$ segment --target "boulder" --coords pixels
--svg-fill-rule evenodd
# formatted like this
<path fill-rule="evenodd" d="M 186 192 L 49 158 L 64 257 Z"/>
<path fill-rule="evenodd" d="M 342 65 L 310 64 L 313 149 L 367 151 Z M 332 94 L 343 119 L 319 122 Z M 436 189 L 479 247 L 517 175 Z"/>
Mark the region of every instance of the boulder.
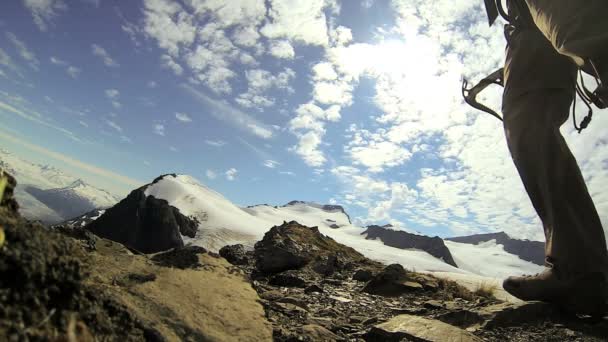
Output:
<path fill-rule="evenodd" d="M 222 247 L 219 251 L 219 255 L 226 259 L 229 262 L 234 265 L 247 265 L 249 262 L 249 257 L 246 252 L 244 246 L 241 244 L 237 244 L 235 245 L 231 245 Z"/>
<path fill-rule="evenodd" d="M 363 337 L 367 341 L 400 341 L 404 340 L 448 342 L 481 342 L 482 340 L 474 335 L 464 330 L 445 323 L 440 321 L 411 315 L 398 315 L 386 322 L 375 326 Z"/>
<path fill-rule="evenodd" d="M 319 325 L 312 324 L 308 324 L 301 327 L 301 335 L 305 341 L 336 341 L 341 340 L 340 337 L 335 334 L 324 327 Z"/>
<path fill-rule="evenodd" d="M 374 276 L 372 271 L 367 269 L 358 269 L 353 275 L 353 280 L 359 281 L 366 282 L 372 279 L 373 277 Z"/>
<path fill-rule="evenodd" d="M 308 284 L 299 274 L 293 271 L 286 271 L 281 273 L 274 275 L 270 278 L 269 283 L 270 284 L 275 286 L 290 287 L 306 288 Z"/>
<path fill-rule="evenodd" d="M 423 286 L 419 283 L 411 280 L 402 266 L 398 264 L 391 264 L 385 268 L 385 269 L 370 280 L 362 290 L 364 292 L 376 295 L 391 297 L 396 297 L 405 293 L 422 290 Z"/>
<path fill-rule="evenodd" d="M 321 260 L 326 257 L 326 261 L 330 260 L 330 256 L 346 261 L 353 261 L 367 260 L 364 256 L 351 248 L 338 243 L 332 239 L 321 234 L 317 227 L 308 227 L 301 225 L 294 221 L 273 227 L 265 234 L 263 239 L 255 244 L 254 252 L 256 263 L 256 268 L 263 273 L 278 273 L 287 270 L 291 270 L 303 268 L 314 260 Z"/>

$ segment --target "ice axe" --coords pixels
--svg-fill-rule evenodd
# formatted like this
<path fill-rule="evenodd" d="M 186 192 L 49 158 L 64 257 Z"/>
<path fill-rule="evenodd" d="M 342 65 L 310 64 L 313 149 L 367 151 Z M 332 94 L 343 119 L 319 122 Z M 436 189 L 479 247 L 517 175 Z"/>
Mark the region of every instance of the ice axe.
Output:
<path fill-rule="evenodd" d="M 487 76 L 474 86 L 468 89 L 469 84 L 467 79 L 463 77 L 462 88 L 462 94 L 464 99 L 466 103 L 475 108 L 479 110 L 490 114 L 503 122 L 503 118 L 495 111 L 488 107 L 483 104 L 479 103 L 476 98 L 478 94 L 485 90 L 489 86 L 493 84 L 499 85 L 504 87 L 504 68 L 500 68 Z"/>

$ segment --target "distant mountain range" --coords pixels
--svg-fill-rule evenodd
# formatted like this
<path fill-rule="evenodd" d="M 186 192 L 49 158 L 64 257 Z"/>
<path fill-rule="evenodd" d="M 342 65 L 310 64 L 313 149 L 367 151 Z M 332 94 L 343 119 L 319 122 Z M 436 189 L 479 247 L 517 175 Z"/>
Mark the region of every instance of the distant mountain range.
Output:
<path fill-rule="evenodd" d="M 446 240 L 398 230 L 389 225 L 363 228 L 353 225 L 342 207 L 335 205 L 324 205 L 296 200 L 282 206 L 258 205 L 241 208 L 235 205 L 221 195 L 188 176 L 171 174 L 159 177 L 152 182 L 133 191 L 116 205 L 104 211 L 92 211 L 83 216 L 71 219 L 65 225 L 86 228 L 101 236 L 120 242 L 136 250 L 150 253 L 184 245 L 197 245 L 216 252 L 223 246 L 239 243 L 250 249 L 271 227 L 290 221 L 296 221 L 307 226 L 316 226 L 322 234 L 326 235 L 341 243 L 354 248 L 370 258 L 387 263 L 400 263 L 407 268 L 424 271 L 472 274 L 499 278 L 514 274 L 539 272 L 542 268 L 534 263 L 524 260 L 515 252 L 506 251 L 499 239 L 465 237 Z"/>
<path fill-rule="evenodd" d="M 109 207 L 115 204 L 118 200 L 115 195 L 91 185 L 52 166 L 33 163 L 20 158 L 0 148 L 0 167 L 16 177 L 18 181 L 15 196 L 20 204 L 20 214 L 29 219 L 41 221 L 47 224 L 54 224 L 74 217 L 95 209 Z"/>

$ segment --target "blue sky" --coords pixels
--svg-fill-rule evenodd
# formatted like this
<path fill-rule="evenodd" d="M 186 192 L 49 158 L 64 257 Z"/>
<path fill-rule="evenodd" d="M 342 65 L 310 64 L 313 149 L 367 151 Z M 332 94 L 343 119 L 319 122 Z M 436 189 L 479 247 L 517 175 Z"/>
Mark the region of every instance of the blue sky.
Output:
<path fill-rule="evenodd" d="M 500 25 L 488 29 L 480 1 L 448 0 L 339 1 L 335 0 L 282 1 L 156 0 L 126 1 L 92 0 L 27 0 L 3 2 L 0 6 L 0 85 L 0 142 L 10 150 L 34 160 L 53 164 L 98 186 L 121 194 L 166 172 L 188 173 L 242 206 L 259 203 L 282 204 L 294 199 L 343 204 L 359 224 L 389 223 L 428 234 L 450 235 L 502 229 L 521 237 L 540 239 L 542 232 L 510 160 L 500 124 L 495 119 L 467 108 L 460 98 L 460 80 L 463 75 L 476 80 L 502 65 L 504 41 Z M 563 131 L 581 162 L 604 223 L 608 214 L 606 151 L 593 145 L 605 146 L 599 121 L 581 138 L 567 126 Z M 489 92 L 484 100 L 499 109 L 500 89 Z"/>

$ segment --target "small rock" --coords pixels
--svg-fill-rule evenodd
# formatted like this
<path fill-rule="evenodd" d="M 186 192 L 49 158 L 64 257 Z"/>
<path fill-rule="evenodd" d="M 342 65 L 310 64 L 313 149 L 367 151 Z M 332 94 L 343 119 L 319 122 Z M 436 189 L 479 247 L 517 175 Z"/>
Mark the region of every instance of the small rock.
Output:
<path fill-rule="evenodd" d="M 307 294 L 316 293 L 323 293 L 324 291 L 322 288 L 315 284 L 309 286 L 303 291 Z"/>
<path fill-rule="evenodd" d="M 527 322 L 528 323 L 541 319 L 545 320 L 551 317 L 559 318 L 559 313 L 556 307 L 548 303 L 538 302 L 526 302 L 516 304 L 504 303 L 493 305 L 482 309 L 477 312 L 486 319 L 483 327 L 506 327 L 516 325 Z"/>
<path fill-rule="evenodd" d="M 479 315 L 478 313 L 467 310 L 457 310 L 453 311 L 449 311 L 435 318 L 446 323 L 463 328 L 466 328 L 483 322 L 484 318 Z"/>
<path fill-rule="evenodd" d="M 444 304 L 439 301 L 435 300 L 429 300 L 423 304 L 425 308 L 435 310 L 444 308 Z"/>
<path fill-rule="evenodd" d="M 373 278 L 373 274 L 370 270 L 366 269 L 360 269 L 356 271 L 353 276 L 353 280 L 366 282 L 367 281 L 371 280 Z"/>
<path fill-rule="evenodd" d="M 322 326 L 311 324 L 308 325 L 302 326 L 301 331 L 303 336 L 309 338 L 313 341 L 337 341 L 341 339 L 336 335 L 327 329 Z"/>
<path fill-rule="evenodd" d="M 353 302 L 351 301 L 353 300 L 338 296 L 330 296 L 328 297 L 338 302 L 344 303 L 348 303 Z"/>
<path fill-rule="evenodd" d="M 304 316 L 308 313 L 307 310 L 296 305 L 288 303 L 278 303 L 276 302 L 272 304 L 273 309 L 274 308 L 278 311 L 280 311 L 290 316 L 298 315 L 299 316 Z"/>
<path fill-rule="evenodd" d="M 310 324 L 313 324 L 322 326 L 329 329 L 330 328 L 333 326 L 333 321 L 331 318 L 323 317 L 311 317 L 306 321 Z"/>
<path fill-rule="evenodd" d="M 384 323 L 375 326 L 363 337 L 367 341 L 400 341 L 404 339 L 408 339 L 424 341 L 446 341 L 475 342 L 482 341 L 478 337 L 464 330 L 436 320 L 410 315 L 399 315 Z"/>
<path fill-rule="evenodd" d="M 307 284 L 305 280 L 300 277 L 296 272 L 292 271 L 288 271 L 277 274 L 270 278 L 269 284 L 277 286 L 289 287 L 293 287 L 306 288 Z"/>
<path fill-rule="evenodd" d="M 307 308 L 307 303 L 303 300 L 298 298 L 292 297 L 282 297 L 284 298 L 277 299 L 276 302 L 281 303 L 286 303 L 293 304 L 302 308 L 305 309 Z"/>
<path fill-rule="evenodd" d="M 352 315 L 354 316 L 350 316 L 349 321 L 350 323 L 359 324 L 360 324 L 368 320 L 368 318 L 364 316 L 360 316 Z"/>
<path fill-rule="evenodd" d="M 396 297 L 405 293 L 422 290 L 423 286 L 419 283 L 412 281 L 407 277 L 407 273 L 401 265 L 397 264 L 393 264 L 388 266 L 371 280 L 366 285 L 362 290 L 363 292 L 388 297 Z"/>

